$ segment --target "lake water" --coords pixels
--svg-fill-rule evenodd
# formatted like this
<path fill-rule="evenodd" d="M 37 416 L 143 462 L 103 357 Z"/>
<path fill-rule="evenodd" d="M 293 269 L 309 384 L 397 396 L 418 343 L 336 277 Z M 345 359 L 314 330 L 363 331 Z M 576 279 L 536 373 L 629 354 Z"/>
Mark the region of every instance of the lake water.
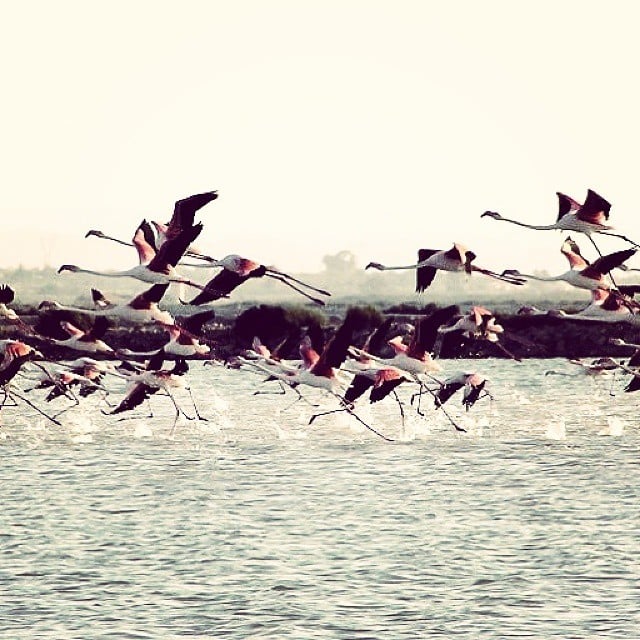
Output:
<path fill-rule="evenodd" d="M 640 520 L 638 395 L 623 393 L 624 379 L 544 376 L 548 368 L 574 373 L 576 368 L 561 361 L 444 361 L 446 373 L 472 367 L 490 378 L 495 401 L 481 400 L 466 416 L 456 395 L 447 406 L 453 418 L 469 430 L 460 434 L 429 404 L 424 418 L 410 411 L 408 390 L 401 391 L 408 415 L 403 429 L 394 400 L 358 409 L 364 420 L 398 442 L 388 444 L 345 413 L 324 417 L 306 425 L 314 409 L 291 394 L 252 396 L 253 390 L 272 388 L 250 373 L 193 364 L 189 377 L 199 409 L 208 422 L 180 420 L 172 438 L 173 411 L 167 398 L 152 397 L 153 419 L 142 408 L 128 421 L 100 414 L 95 397 L 61 416 L 62 426 L 53 425 L 26 408 L 3 408 L 0 537 L 0 637 L 9 639 L 166 638 L 288 639 L 443 638 L 640 638 Z M 179 403 L 190 412 L 188 396 L 178 393 Z M 123 388 L 113 382 L 113 401 Z"/>

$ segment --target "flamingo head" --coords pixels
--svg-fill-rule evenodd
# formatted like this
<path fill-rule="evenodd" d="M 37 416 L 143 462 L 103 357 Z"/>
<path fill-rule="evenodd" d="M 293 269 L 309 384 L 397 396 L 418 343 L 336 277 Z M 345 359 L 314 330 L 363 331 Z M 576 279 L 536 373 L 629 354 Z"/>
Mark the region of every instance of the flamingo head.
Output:
<path fill-rule="evenodd" d="M 490 217 L 499 220 L 503 217 L 497 212 L 493 211 L 486 211 L 479 217 Z"/>
<path fill-rule="evenodd" d="M 86 238 L 90 236 L 95 236 L 101 238 L 106 238 L 105 234 L 101 231 L 92 229 L 93 230 L 89 230 L 85 235 L 85 239 Z"/>
<path fill-rule="evenodd" d="M 372 268 L 379 270 L 383 270 L 384 266 L 380 263 L 375 262 L 371 262 L 366 265 L 365 270 Z"/>
<path fill-rule="evenodd" d="M 64 264 L 58 269 L 57 273 L 61 273 L 65 271 L 75 272 L 79 272 L 79 267 L 75 265 L 68 264 Z"/>

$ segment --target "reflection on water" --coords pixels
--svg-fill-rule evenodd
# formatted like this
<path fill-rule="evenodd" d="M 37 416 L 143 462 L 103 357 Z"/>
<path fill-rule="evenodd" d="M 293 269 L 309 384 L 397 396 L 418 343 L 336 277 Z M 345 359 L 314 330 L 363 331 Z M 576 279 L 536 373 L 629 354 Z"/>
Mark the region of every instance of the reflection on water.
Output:
<path fill-rule="evenodd" d="M 389 445 L 346 414 L 332 414 L 307 425 L 314 408 L 290 395 L 251 395 L 269 386 L 242 372 L 193 367 L 191 383 L 200 411 L 209 421 L 180 420 L 171 439 L 172 408 L 164 398 L 153 398 L 153 419 L 142 408 L 133 419 L 117 421 L 86 405 L 63 414 L 61 428 L 23 410 L 3 409 L 1 494 L 0 638 L 473 638 L 484 637 L 633 638 L 640 629 L 638 554 L 638 440 L 635 395 L 622 392 L 623 380 L 543 375 L 548 368 L 563 368 L 562 361 L 490 361 L 446 363 L 447 371 L 475 367 L 490 379 L 495 401 L 482 400 L 467 415 L 455 397 L 448 406 L 451 416 L 469 431 L 461 435 L 426 401 L 424 418 L 415 414 L 409 404 L 410 389 L 402 391 L 407 415 L 403 428 L 393 399 L 358 410 L 364 420 L 398 442 Z M 190 408 L 188 396 L 179 396 L 186 411 Z"/>

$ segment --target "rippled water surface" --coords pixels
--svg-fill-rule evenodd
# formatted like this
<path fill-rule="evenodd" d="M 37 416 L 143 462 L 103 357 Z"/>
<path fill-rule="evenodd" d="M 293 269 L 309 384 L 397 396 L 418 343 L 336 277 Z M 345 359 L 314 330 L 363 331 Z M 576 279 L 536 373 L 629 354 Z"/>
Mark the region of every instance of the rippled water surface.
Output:
<path fill-rule="evenodd" d="M 447 373 L 472 366 L 490 378 L 495 401 L 482 400 L 466 416 L 455 396 L 451 401 L 450 416 L 469 431 L 459 434 L 427 401 L 425 417 L 416 416 L 409 404 L 410 389 L 402 391 L 407 417 L 403 428 L 393 399 L 359 409 L 363 420 L 397 442 L 387 443 L 344 413 L 323 417 L 308 425 L 313 408 L 293 395 L 251 395 L 255 389 L 270 389 L 249 373 L 193 365 L 190 378 L 203 421 L 180 420 L 172 437 L 173 412 L 167 398 L 152 398 L 153 419 L 142 409 L 127 421 L 101 415 L 94 398 L 62 415 L 59 427 L 25 408 L 3 408 L 0 539 L 0 638 L 395 638 L 640 638 L 640 517 L 637 394 L 624 394 L 622 379 L 543 375 L 548 368 L 576 373 L 560 361 L 508 361 L 445 362 Z M 177 398 L 186 411 L 193 411 L 184 391 Z M 114 385 L 114 401 L 122 391 Z"/>

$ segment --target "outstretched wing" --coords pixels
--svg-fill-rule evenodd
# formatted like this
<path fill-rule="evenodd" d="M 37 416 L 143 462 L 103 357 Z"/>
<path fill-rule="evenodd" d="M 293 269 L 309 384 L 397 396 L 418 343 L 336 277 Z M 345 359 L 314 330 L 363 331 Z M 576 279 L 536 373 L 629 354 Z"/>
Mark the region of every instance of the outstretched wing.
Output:
<path fill-rule="evenodd" d="M 588 193 L 584 203 L 581 208 L 577 211 L 576 216 L 581 219 L 589 223 L 602 224 L 608 219 L 611 206 L 611 204 L 591 189 L 588 189 Z"/>
<path fill-rule="evenodd" d="M 2 284 L 4 285 L 0 285 L 0 303 L 7 304 L 11 303 L 14 300 L 15 294 L 14 290 L 7 284 Z"/>
<path fill-rule="evenodd" d="M 140 405 L 146 399 L 159 390 L 158 388 L 151 387 L 143 383 L 139 382 L 132 386 L 117 407 L 110 412 L 112 415 L 131 410 Z"/>

